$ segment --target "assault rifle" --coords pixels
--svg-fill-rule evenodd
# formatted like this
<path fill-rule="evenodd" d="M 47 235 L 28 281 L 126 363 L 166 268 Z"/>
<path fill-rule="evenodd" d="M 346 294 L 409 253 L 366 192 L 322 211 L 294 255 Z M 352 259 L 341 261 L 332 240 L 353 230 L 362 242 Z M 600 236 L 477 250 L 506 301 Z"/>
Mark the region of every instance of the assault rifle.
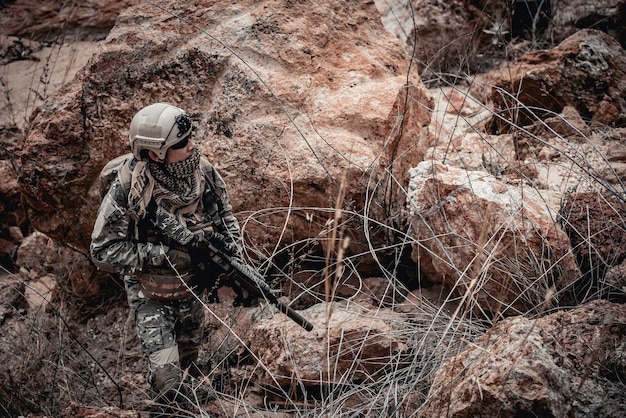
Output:
<path fill-rule="evenodd" d="M 239 283 L 239 285 L 253 295 L 265 299 L 276 306 L 279 310 L 307 331 L 312 331 L 313 325 L 304 318 L 297 312 L 281 301 L 280 301 L 259 272 L 248 265 L 243 263 L 234 257 L 230 245 L 224 242 L 224 237 L 214 232 L 197 245 L 206 246 L 212 262 L 218 265 L 232 279 Z"/>
<path fill-rule="evenodd" d="M 278 299 L 276 295 L 258 271 L 250 266 L 241 262 L 235 255 L 236 251 L 224 239 L 220 234 L 212 233 L 199 242 L 195 235 L 175 218 L 167 212 L 159 207 L 156 211 L 156 216 L 153 223 L 170 238 L 183 245 L 193 248 L 189 253 L 198 253 L 209 259 L 200 260 L 206 264 L 213 262 L 218 265 L 231 279 L 235 281 L 250 294 L 266 300 L 276 306 L 278 310 L 286 315 L 304 329 L 308 331 L 313 330 L 313 325 L 293 309 Z"/>

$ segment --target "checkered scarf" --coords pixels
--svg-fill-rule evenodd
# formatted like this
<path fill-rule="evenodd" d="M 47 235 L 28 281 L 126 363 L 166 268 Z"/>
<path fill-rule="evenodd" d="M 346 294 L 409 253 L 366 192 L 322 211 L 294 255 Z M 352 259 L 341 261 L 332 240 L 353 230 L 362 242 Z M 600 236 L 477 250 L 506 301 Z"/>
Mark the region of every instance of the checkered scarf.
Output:
<path fill-rule="evenodd" d="M 145 216 L 147 207 L 152 197 L 159 206 L 176 216 L 185 225 L 184 215 L 195 212 L 201 200 L 202 174 L 200 168 L 200 151 L 196 149 L 192 155 L 185 160 L 176 163 L 138 162 L 133 171 L 128 201 L 130 215 L 137 220 Z"/>

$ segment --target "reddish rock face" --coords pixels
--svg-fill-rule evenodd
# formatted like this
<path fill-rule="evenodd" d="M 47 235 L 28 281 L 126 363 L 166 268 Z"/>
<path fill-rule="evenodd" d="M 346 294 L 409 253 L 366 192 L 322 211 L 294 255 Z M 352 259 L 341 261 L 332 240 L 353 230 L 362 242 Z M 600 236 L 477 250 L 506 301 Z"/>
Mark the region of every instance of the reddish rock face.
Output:
<path fill-rule="evenodd" d="M 499 314 L 510 315 L 540 312 L 555 302 L 552 297 L 570 287 L 581 275 L 570 247 L 568 237 L 554 220 L 555 216 L 537 190 L 529 189 L 522 191 L 480 171 L 470 171 L 425 161 L 410 171 L 412 175 L 409 189 L 407 209 L 412 235 L 417 241 L 413 248 L 413 258 L 431 281 L 442 284 L 456 295 L 463 298 L 463 308 L 480 317 L 492 317 Z"/>
<path fill-rule="evenodd" d="M 626 94 L 626 52 L 615 39 L 600 31 L 592 30 L 582 30 L 564 41 L 554 49 L 527 54 L 514 65 L 493 72 L 488 76 L 494 83 L 492 98 L 497 115 L 493 119 L 493 131 L 508 131 L 517 126 L 522 126 L 560 114 L 567 105 L 573 107 L 584 119 L 596 124 L 618 126 L 625 123 L 626 102 L 624 98 Z"/>
<path fill-rule="evenodd" d="M 624 324 L 626 313 L 622 305 L 601 301 L 594 302 L 569 312 L 560 312 L 534 321 L 521 317 L 511 318 L 498 323 L 485 335 L 453 359 L 445 363 L 437 372 L 426 403 L 420 409 L 420 416 L 436 417 L 499 416 L 529 415 L 534 416 L 584 416 L 591 412 L 597 417 L 621 416 L 626 399 L 623 391 L 624 365 Z"/>
<path fill-rule="evenodd" d="M 137 3 L 139 0 L 120 0 L 103 2 L 96 0 L 86 0 L 79 2 L 60 2 L 52 0 L 21 0 L 7 2 L 8 13 L 0 13 L 0 24 L 3 30 L 3 34 L 23 37 L 35 40 L 53 42 L 61 40 L 67 42 L 78 40 L 97 40 L 105 38 L 114 24 L 117 17 L 121 11 Z"/>
<path fill-rule="evenodd" d="M 313 208 L 334 208 L 344 175 L 347 179 L 345 201 L 354 207 L 362 207 L 369 177 L 380 175 L 379 168 L 391 167 L 391 172 L 398 175 L 421 158 L 426 126 L 430 119 L 428 97 L 400 45 L 383 29 L 373 4 L 347 3 L 341 7 L 297 2 L 278 9 L 272 2 L 208 2 L 178 3 L 171 11 L 145 3 L 122 13 L 101 52 L 96 54 L 75 80 L 38 111 L 21 156 L 23 172 L 22 190 L 29 203 L 31 218 L 35 227 L 56 239 L 63 239 L 82 249 L 86 248 L 99 202 L 96 186 L 98 173 L 106 161 L 128 150 L 127 127 L 136 110 L 154 101 L 168 101 L 185 108 L 197 124 L 201 152 L 214 163 L 226 179 L 247 240 L 259 245 L 279 245 L 281 239 L 296 240 L 321 232 L 330 216 Z M 380 193 L 388 198 L 386 205 L 399 205 L 393 192 Z"/>
<path fill-rule="evenodd" d="M 605 285 L 604 276 L 610 269 L 626 260 L 626 231 L 623 226 L 626 218 L 626 207 L 623 200 L 618 197 L 609 195 L 604 196 L 595 192 L 571 194 L 561 210 L 564 228 L 571 239 L 573 250 L 576 255 L 583 272 L 590 280 L 577 292 L 581 301 L 605 295 L 610 292 L 614 294 L 618 291 L 625 292 L 621 288 L 612 289 Z"/>
<path fill-rule="evenodd" d="M 372 315 L 368 311 L 353 304 L 342 304 L 330 305 L 321 303 L 302 312 L 314 325 L 314 330 L 308 333 L 295 330 L 297 326 L 284 317 L 278 315 L 259 326 L 252 327 L 248 337 L 253 350 L 267 368 L 262 379 L 267 386 L 277 384 L 287 386 L 296 382 L 313 387 L 361 379 L 381 373 L 380 366 L 407 349 L 407 335 L 394 328 L 394 322 L 398 323 L 404 319 L 403 315 L 392 311 L 383 309 Z M 287 334 L 297 334 L 298 338 L 285 345 Z"/>

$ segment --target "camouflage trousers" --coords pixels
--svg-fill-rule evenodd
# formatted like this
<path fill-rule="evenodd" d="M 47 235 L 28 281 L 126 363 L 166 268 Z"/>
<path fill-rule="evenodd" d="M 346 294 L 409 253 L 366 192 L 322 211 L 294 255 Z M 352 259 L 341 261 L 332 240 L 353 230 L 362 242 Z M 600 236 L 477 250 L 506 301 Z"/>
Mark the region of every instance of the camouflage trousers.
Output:
<path fill-rule="evenodd" d="M 144 296 L 137 279 L 126 275 L 124 279 L 128 303 L 134 316 L 137 334 L 141 344 L 142 351 L 149 357 L 150 365 L 151 383 L 158 371 L 164 368 L 171 369 L 183 370 L 190 366 L 197 360 L 199 349 L 204 333 L 204 313 L 202 303 L 195 298 L 168 301 L 149 299 Z"/>

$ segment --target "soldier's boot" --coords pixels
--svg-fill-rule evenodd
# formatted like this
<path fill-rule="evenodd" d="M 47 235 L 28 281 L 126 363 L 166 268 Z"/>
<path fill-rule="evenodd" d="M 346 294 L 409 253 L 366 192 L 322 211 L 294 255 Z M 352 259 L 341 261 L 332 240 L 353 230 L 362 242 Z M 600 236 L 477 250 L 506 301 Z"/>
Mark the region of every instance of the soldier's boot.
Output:
<path fill-rule="evenodd" d="M 204 374 L 202 368 L 197 362 L 198 358 L 199 350 L 196 345 L 188 345 L 180 344 L 179 348 L 181 368 L 187 371 L 187 376 L 186 381 L 189 383 L 188 388 L 190 397 L 197 403 L 204 405 L 208 402 L 217 398 L 217 395 L 210 382 Z"/>
<path fill-rule="evenodd" d="M 182 381 L 182 374 L 179 367 L 175 364 L 166 364 L 158 368 L 153 372 L 151 381 L 152 389 L 155 395 L 154 400 L 156 404 L 168 406 L 167 405 L 177 404 L 186 402 L 187 394 L 186 388 Z"/>

